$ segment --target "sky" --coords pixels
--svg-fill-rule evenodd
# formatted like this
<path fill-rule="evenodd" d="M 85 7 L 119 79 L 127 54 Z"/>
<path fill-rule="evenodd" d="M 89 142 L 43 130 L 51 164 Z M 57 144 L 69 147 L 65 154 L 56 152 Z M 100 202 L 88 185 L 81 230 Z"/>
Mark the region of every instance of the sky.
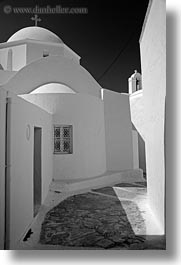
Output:
<path fill-rule="evenodd" d="M 99 83 L 104 88 L 119 92 L 128 92 L 128 79 L 136 68 L 141 73 L 140 58 L 139 39 L 149 0 L 127 0 L 111 1 L 65 0 L 46 1 L 34 0 L 23 1 L 21 0 L 6 0 L 0 2 L 0 42 L 6 42 L 10 36 L 22 28 L 35 25 L 33 20 L 31 20 L 34 14 L 23 12 L 16 14 L 12 8 L 22 8 L 26 7 L 34 8 L 37 6 L 40 8 L 48 6 L 52 8 L 59 6 L 62 8 L 83 8 L 87 11 L 82 14 L 39 14 L 41 21 L 38 26 L 46 28 L 58 35 L 62 39 L 64 43 L 77 53 L 81 58 L 81 65 L 86 68 Z M 6 6 L 11 7 L 11 12 L 4 12 Z"/>

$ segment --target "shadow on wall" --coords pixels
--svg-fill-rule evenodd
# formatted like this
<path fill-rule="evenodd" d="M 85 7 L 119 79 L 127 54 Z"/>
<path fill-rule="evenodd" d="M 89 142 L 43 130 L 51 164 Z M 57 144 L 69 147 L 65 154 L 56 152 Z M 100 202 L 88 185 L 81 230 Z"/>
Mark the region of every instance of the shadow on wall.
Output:
<path fill-rule="evenodd" d="M 143 171 L 143 176 L 146 180 L 146 157 L 145 146 L 145 142 L 144 140 L 136 128 L 132 122 L 132 130 L 136 132 L 137 137 L 137 141 L 136 141 L 138 153 L 138 158 L 137 156 L 139 168 L 141 168 Z M 134 142 L 134 139 L 133 140 Z"/>
<path fill-rule="evenodd" d="M 146 180 L 146 162 L 145 147 L 145 142 L 140 134 L 137 131 L 138 135 L 138 142 L 139 158 L 139 169 L 140 167 L 143 171 L 143 176 Z"/>

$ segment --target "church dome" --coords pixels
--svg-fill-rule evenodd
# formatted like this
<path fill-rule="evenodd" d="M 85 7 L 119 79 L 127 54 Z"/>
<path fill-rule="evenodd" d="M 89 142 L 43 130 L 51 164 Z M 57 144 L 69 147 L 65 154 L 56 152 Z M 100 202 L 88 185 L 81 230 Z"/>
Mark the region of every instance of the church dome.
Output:
<path fill-rule="evenodd" d="M 44 42 L 59 43 L 63 43 L 63 42 L 57 35 L 50 31 L 44 28 L 36 26 L 31 26 L 33 27 L 27 27 L 20 30 L 15 33 L 9 38 L 7 42 L 17 41 L 20 40 L 29 39 L 36 40 Z"/>

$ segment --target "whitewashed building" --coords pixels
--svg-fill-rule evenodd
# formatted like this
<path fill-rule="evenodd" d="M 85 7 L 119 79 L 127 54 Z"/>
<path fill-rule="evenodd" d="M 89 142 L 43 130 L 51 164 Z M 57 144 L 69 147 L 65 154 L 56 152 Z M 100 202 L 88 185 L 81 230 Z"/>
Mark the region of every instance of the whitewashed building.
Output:
<path fill-rule="evenodd" d="M 80 65 L 80 57 L 57 36 L 48 30 L 38 27 L 30 27 L 19 30 L 6 42 L 0 44 L 0 248 L 15 248 L 17 243 L 24 235 L 45 199 L 49 191 L 56 184 L 66 188 L 66 183 L 75 183 L 74 188 L 87 188 L 110 185 L 117 182 L 132 182 L 143 180 L 143 172 L 147 174 L 147 185 L 149 208 L 154 217 L 151 224 L 153 234 L 163 235 L 165 231 L 164 207 L 165 203 L 165 161 L 164 144 L 165 122 L 166 72 L 166 45 L 165 0 L 150 0 L 140 39 L 141 65 L 141 74 L 136 72 L 129 78 L 129 94 L 121 94 L 101 87 L 85 68 Z"/>
<path fill-rule="evenodd" d="M 80 188 L 83 180 L 87 180 L 87 187 L 103 186 L 114 182 L 142 180 L 142 171 L 134 164 L 133 159 L 132 125 L 131 120 L 129 98 L 129 94 L 121 94 L 102 88 L 90 74 L 80 64 L 80 56 L 64 44 L 58 36 L 46 29 L 38 27 L 28 27 L 16 32 L 7 42 L 0 44 L 0 148 L 1 175 L 0 182 L 0 189 L 1 202 L 0 206 L 1 218 L 0 222 L 1 248 L 5 246 L 13 248 L 22 237 L 36 215 L 40 206 L 46 198 L 50 186 L 57 182 L 79 181 Z"/>
<path fill-rule="evenodd" d="M 165 113 L 166 91 L 166 0 L 150 0 L 142 30 L 140 38 L 141 69 L 142 75 L 135 73 L 130 77 L 129 82 L 131 117 L 133 125 L 134 143 L 137 139 L 141 139 L 138 146 L 139 150 L 139 160 L 135 160 L 141 169 L 147 173 L 147 188 L 150 211 L 152 212 L 155 218 L 155 222 L 153 225 L 157 234 L 165 234 Z"/>

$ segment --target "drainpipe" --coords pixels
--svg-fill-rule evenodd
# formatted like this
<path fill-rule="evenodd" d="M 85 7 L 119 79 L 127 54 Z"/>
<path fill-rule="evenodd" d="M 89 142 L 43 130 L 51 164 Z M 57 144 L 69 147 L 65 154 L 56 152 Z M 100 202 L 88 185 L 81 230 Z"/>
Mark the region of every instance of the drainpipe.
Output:
<path fill-rule="evenodd" d="M 11 105 L 11 98 L 6 98 L 6 116 L 5 139 L 5 224 L 4 231 L 5 229 L 4 238 L 4 249 L 8 250 L 10 247 L 10 123 Z"/>

